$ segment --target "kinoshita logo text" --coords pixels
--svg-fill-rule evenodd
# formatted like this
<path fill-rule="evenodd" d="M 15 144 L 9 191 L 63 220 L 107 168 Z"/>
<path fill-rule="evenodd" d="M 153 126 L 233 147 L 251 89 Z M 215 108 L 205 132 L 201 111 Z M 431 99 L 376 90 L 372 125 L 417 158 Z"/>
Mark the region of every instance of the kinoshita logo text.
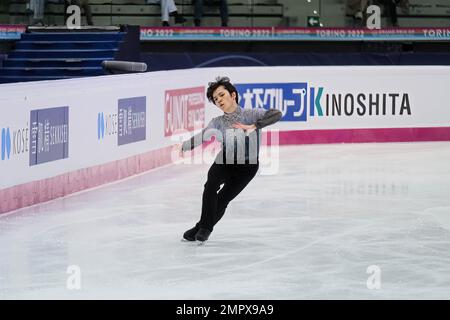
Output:
<path fill-rule="evenodd" d="M 322 86 L 312 86 L 305 82 L 298 83 L 278 83 L 240 84 L 236 85 L 239 95 L 240 105 L 246 108 L 251 108 L 258 107 L 267 109 L 274 108 L 279 110 L 283 113 L 282 121 L 306 121 L 314 117 L 355 117 L 359 118 L 375 116 L 410 116 L 412 112 L 411 100 L 408 92 L 365 92 L 351 91 L 345 92 L 333 90 Z"/>

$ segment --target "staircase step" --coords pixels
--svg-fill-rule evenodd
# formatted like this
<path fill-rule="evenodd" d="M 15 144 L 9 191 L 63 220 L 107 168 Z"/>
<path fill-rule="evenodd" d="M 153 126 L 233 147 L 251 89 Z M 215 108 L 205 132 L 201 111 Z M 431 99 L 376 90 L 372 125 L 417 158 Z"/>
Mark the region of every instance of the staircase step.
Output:
<path fill-rule="evenodd" d="M 120 32 L 62 32 L 33 32 L 31 33 L 24 33 L 20 36 L 22 41 L 120 41 L 126 33 Z"/>
<path fill-rule="evenodd" d="M 57 68 L 51 67 L 38 67 L 34 68 L 26 67 L 7 67 L 0 69 L 1 70 L 18 70 L 31 71 L 50 70 L 66 70 L 70 71 L 89 70 L 101 70 L 104 68 L 100 67 L 55 67 Z"/>
<path fill-rule="evenodd" d="M 103 49 L 98 50 L 90 49 L 84 50 L 16 50 L 10 53 L 9 57 L 14 58 L 87 58 L 110 57 L 114 57 L 114 55 L 119 49 Z"/>
<path fill-rule="evenodd" d="M 124 38 L 125 33 L 116 31 L 110 32 L 64 31 L 49 32 L 45 31 L 33 31 L 22 34 L 21 39 L 17 42 L 14 50 L 8 54 L 7 59 L 2 62 L 3 66 L 0 70 L 0 83 L 4 83 L 61 79 L 97 76 L 108 74 L 101 65 L 104 60 L 113 60 L 115 55 L 119 52 L 119 48 Z"/>
<path fill-rule="evenodd" d="M 37 81 L 54 80 L 65 79 L 78 78 L 82 78 L 82 76 L 25 76 L 27 77 L 21 76 L 0 76 L 0 84 L 3 83 L 13 83 L 22 82 Z"/>
<path fill-rule="evenodd" d="M 15 59 L 8 59 L 3 61 L 4 67 L 53 67 L 93 67 L 101 65 L 102 61 L 107 60 L 111 60 L 114 58 L 108 57 L 103 57 L 99 58 L 93 58 L 71 59 L 58 58 L 50 59 L 44 59 L 46 58 L 38 59 L 25 59 L 21 58 Z"/>
<path fill-rule="evenodd" d="M 65 49 L 67 50 L 90 49 L 94 48 L 99 49 L 113 49 L 119 47 L 120 42 L 116 41 L 19 41 L 16 45 L 16 50 L 32 50 L 49 48 L 54 49 L 60 50 Z"/>
<path fill-rule="evenodd" d="M 91 76 L 102 75 L 106 74 L 102 67 L 93 67 L 89 68 L 4 68 L 0 69 L 0 76 L 25 76 L 23 77 L 32 76 L 56 76 L 60 77 L 69 76 Z"/>

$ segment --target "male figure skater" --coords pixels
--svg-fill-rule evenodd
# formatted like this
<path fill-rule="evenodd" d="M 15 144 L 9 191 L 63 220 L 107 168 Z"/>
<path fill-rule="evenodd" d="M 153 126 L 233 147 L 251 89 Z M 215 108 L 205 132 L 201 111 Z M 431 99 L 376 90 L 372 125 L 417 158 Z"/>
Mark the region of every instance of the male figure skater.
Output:
<path fill-rule="evenodd" d="M 281 110 L 273 109 L 266 110 L 262 108 L 244 109 L 238 105 L 238 92 L 227 77 L 217 77 L 215 82 L 210 82 L 207 91 L 207 99 L 223 111 L 223 115 L 212 119 L 207 126 L 198 134 L 176 146 L 182 157 L 184 151 L 191 150 L 205 141 L 209 141 L 211 136 L 215 134 L 217 141 L 222 141 L 222 148 L 208 172 L 208 176 L 204 188 L 202 203 L 202 211 L 200 220 L 195 226 L 184 233 L 183 238 L 188 241 L 207 241 L 215 224 L 222 218 L 228 205 L 247 185 L 255 176 L 259 167 L 259 151 L 260 129 L 277 122 L 282 116 Z"/>

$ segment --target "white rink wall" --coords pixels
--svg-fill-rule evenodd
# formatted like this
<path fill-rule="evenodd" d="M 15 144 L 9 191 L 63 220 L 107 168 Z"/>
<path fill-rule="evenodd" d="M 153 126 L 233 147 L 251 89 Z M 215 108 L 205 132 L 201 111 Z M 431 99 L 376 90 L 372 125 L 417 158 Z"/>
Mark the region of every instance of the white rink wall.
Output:
<path fill-rule="evenodd" d="M 266 67 L 212 68 L 158 72 L 0 85 L 0 128 L 1 132 L 0 151 L 0 213 L 6 212 L 52 199 L 171 163 L 171 146 L 181 138 L 186 138 L 221 113 L 205 97 L 207 84 L 217 76 L 228 76 L 237 87 L 241 97 L 240 104 L 244 107 L 277 108 L 283 112 L 283 120 L 269 128 L 280 132 L 280 144 L 348 142 L 450 140 L 450 109 L 447 105 L 447 94 L 450 77 L 450 67 Z M 177 135 L 176 130 L 182 130 L 184 135 Z"/>

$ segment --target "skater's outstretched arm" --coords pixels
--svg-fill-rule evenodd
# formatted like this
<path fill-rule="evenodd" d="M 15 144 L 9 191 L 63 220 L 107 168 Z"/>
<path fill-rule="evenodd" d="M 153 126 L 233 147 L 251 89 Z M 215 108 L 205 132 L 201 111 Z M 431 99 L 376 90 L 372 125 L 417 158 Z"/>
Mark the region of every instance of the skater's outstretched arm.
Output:
<path fill-rule="evenodd" d="M 248 121 L 246 118 L 246 122 L 253 123 L 248 125 L 238 122 L 233 125 L 234 128 L 240 128 L 245 130 L 249 133 L 256 129 L 260 129 L 275 123 L 279 121 L 282 116 L 282 112 L 276 109 L 268 109 L 268 110 L 261 108 L 256 108 L 249 111 L 251 112 L 248 116 Z"/>
<path fill-rule="evenodd" d="M 270 109 L 266 110 L 261 108 L 256 108 L 255 111 L 256 116 L 257 120 L 256 119 L 255 125 L 257 129 L 260 129 L 273 124 L 277 122 L 281 119 L 282 115 L 282 111 L 275 109 Z M 260 111 L 261 109 L 265 111 Z"/>
<path fill-rule="evenodd" d="M 193 149 L 200 145 L 205 141 L 209 141 L 209 140 L 211 136 L 210 134 L 205 134 L 205 132 L 215 130 L 217 130 L 218 125 L 217 124 L 216 118 L 213 118 L 209 123 L 207 127 L 203 129 L 202 130 L 201 132 L 195 135 L 188 140 L 184 141 L 181 145 L 182 150 L 183 152 L 192 150 Z"/>

